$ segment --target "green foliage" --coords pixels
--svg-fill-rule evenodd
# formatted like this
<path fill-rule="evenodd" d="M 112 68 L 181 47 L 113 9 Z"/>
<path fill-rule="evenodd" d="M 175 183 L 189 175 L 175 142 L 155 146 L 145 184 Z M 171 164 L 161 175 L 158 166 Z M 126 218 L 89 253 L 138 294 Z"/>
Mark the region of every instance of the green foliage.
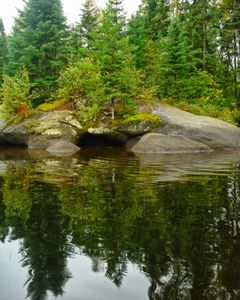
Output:
<path fill-rule="evenodd" d="M 84 0 L 79 21 L 67 30 L 60 0 L 28 0 L 24 9 L 19 13 L 10 36 L 6 37 L 1 19 L 0 22 L 0 84 L 3 71 L 13 77 L 22 67 L 26 67 L 29 73 L 33 98 L 33 108 L 47 101 L 46 105 L 39 108 L 47 111 L 55 108 L 59 100 L 55 103 L 51 102 L 57 91 L 61 101 L 75 101 L 83 119 L 96 119 L 111 114 L 113 118 L 133 113 L 138 103 L 152 102 L 156 95 L 173 103 L 185 102 L 201 107 L 220 107 L 221 111 L 238 105 L 240 100 L 240 52 L 239 17 L 240 7 L 238 1 L 212 1 L 198 0 L 194 1 L 144 0 L 135 15 L 127 23 L 122 0 L 108 0 L 105 9 L 100 12 L 93 0 Z"/>
<path fill-rule="evenodd" d="M 9 121 L 17 118 L 18 117 L 27 117 L 28 113 L 31 108 L 31 102 L 30 91 L 31 85 L 29 81 L 29 75 L 27 69 L 21 69 L 23 70 L 15 75 L 16 76 L 11 77 L 5 74 L 3 78 L 3 83 L 1 91 L 2 103 L 2 113 L 5 120 Z"/>
<path fill-rule="evenodd" d="M 181 93 L 181 98 L 189 102 L 193 102 L 198 103 L 201 105 L 206 105 L 211 104 L 219 107 L 223 107 L 227 105 L 225 98 L 224 100 L 223 92 L 221 88 L 212 75 L 205 71 L 199 71 L 194 72 L 190 78 L 188 78 L 185 84 L 185 88 Z"/>
<path fill-rule="evenodd" d="M 240 127 L 240 111 L 237 109 L 233 111 L 233 119 L 236 124 L 236 125 Z"/>
<path fill-rule="evenodd" d="M 81 104 L 88 105 L 90 101 L 101 97 L 103 86 L 102 80 L 100 74 L 99 65 L 95 62 L 94 62 L 89 58 L 84 58 L 76 62 L 70 63 L 68 67 L 61 73 L 59 80 L 59 85 L 58 96 L 63 99 L 67 101 L 76 101 L 77 103 L 81 102 Z"/>
<path fill-rule="evenodd" d="M 82 123 L 87 124 L 92 121 L 94 122 L 98 117 L 104 103 L 104 88 L 99 66 L 98 62 L 94 62 L 89 58 L 83 58 L 78 61 L 70 63 L 68 67 L 61 73 L 59 80 L 59 85 L 58 96 L 60 99 L 64 99 L 64 101 L 73 101 L 77 110 Z"/>
<path fill-rule="evenodd" d="M 83 127 L 88 128 L 94 126 L 99 119 L 101 118 L 103 113 L 103 109 L 102 106 L 99 105 L 99 103 L 92 103 L 91 105 L 87 106 L 82 104 L 78 105 L 78 108 L 77 115 L 80 122 Z"/>

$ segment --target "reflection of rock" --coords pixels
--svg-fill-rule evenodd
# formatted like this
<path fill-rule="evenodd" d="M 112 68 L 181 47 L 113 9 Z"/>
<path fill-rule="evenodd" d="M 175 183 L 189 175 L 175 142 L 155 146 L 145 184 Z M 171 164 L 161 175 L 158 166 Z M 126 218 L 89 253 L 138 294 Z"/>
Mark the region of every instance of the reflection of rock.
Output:
<path fill-rule="evenodd" d="M 207 146 L 203 144 L 189 139 L 181 136 L 170 136 L 154 133 L 150 133 L 142 137 L 132 149 L 133 153 L 183 153 L 206 152 L 210 152 L 213 150 Z"/>
<path fill-rule="evenodd" d="M 151 113 L 158 115 L 163 123 L 166 125 L 158 128 L 155 132 L 170 135 L 179 135 L 184 136 L 188 138 L 205 144 L 215 149 L 219 148 L 222 149 L 235 149 L 240 148 L 240 128 L 239 128 L 221 120 L 209 117 L 203 116 L 199 116 L 168 106 L 160 104 L 156 104 L 148 107 L 147 109 L 151 111 Z"/>
<path fill-rule="evenodd" d="M 224 174 L 228 173 L 230 169 L 240 164 L 240 151 L 221 151 L 217 152 L 203 153 L 173 154 L 171 155 L 165 154 L 153 154 L 141 153 L 137 154 L 141 167 L 141 168 L 149 170 L 148 180 L 152 182 L 163 182 L 180 180 L 184 180 L 185 176 L 203 175 L 210 174 Z"/>

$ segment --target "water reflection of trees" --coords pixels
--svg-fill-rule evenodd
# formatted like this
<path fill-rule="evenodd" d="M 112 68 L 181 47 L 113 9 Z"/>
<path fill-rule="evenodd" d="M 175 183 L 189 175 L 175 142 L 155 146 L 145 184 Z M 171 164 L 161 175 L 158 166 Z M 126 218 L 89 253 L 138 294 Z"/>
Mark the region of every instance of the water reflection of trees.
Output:
<path fill-rule="evenodd" d="M 207 176 L 188 182 L 179 182 L 164 184 L 145 185 L 132 175 L 143 176 L 143 171 L 139 172 L 139 164 L 129 164 L 123 160 L 118 164 L 117 160 L 109 161 L 90 161 L 78 170 L 70 180 L 53 180 L 54 184 L 41 182 L 46 173 L 37 176 L 32 165 L 9 165 L 2 184 L 3 190 L 0 219 L 0 235 L 2 242 L 8 233 L 8 227 L 12 228 L 12 239 L 23 239 L 21 251 L 23 265 L 29 268 L 28 295 L 30 299 L 44 299 L 48 291 L 52 291 L 55 296 L 63 294 L 64 286 L 71 275 L 67 268 L 67 258 L 79 249 L 85 255 L 91 258 L 93 271 L 104 271 L 106 276 L 119 287 L 127 273 L 127 265 L 129 261 L 137 265 L 150 281 L 148 293 L 150 300 L 169 299 L 195 299 L 236 298 L 240 297 L 240 259 L 239 255 L 240 245 L 239 219 L 240 193 L 240 172 L 236 167 L 236 173 L 229 177 Z"/>

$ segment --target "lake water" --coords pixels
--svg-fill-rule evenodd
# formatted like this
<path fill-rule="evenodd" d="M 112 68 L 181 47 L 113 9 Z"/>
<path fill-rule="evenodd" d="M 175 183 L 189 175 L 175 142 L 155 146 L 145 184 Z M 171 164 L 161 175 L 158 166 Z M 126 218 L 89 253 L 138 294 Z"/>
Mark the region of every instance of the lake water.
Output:
<path fill-rule="evenodd" d="M 46 154 L 19 150 L 0 151 L 0 300 L 21 300 L 25 299 L 38 300 L 50 299 L 73 300 L 115 300 L 222 299 L 240 299 L 240 153 L 233 152 L 189 155 L 152 155 L 134 156 L 122 150 L 100 149 L 87 149 L 74 156 L 62 158 L 46 156 Z"/>

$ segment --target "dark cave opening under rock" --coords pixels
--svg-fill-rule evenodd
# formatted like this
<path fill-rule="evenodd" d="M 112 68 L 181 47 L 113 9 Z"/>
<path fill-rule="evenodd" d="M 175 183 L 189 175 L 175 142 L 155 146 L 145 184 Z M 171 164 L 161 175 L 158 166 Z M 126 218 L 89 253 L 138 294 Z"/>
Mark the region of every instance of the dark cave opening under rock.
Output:
<path fill-rule="evenodd" d="M 126 143 L 122 140 L 119 138 L 103 134 L 102 135 L 98 135 L 87 133 L 86 133 L 80 137 L 78 144 L 78 146 L 82 148 L 93 147 L 124 147 Z"/>

